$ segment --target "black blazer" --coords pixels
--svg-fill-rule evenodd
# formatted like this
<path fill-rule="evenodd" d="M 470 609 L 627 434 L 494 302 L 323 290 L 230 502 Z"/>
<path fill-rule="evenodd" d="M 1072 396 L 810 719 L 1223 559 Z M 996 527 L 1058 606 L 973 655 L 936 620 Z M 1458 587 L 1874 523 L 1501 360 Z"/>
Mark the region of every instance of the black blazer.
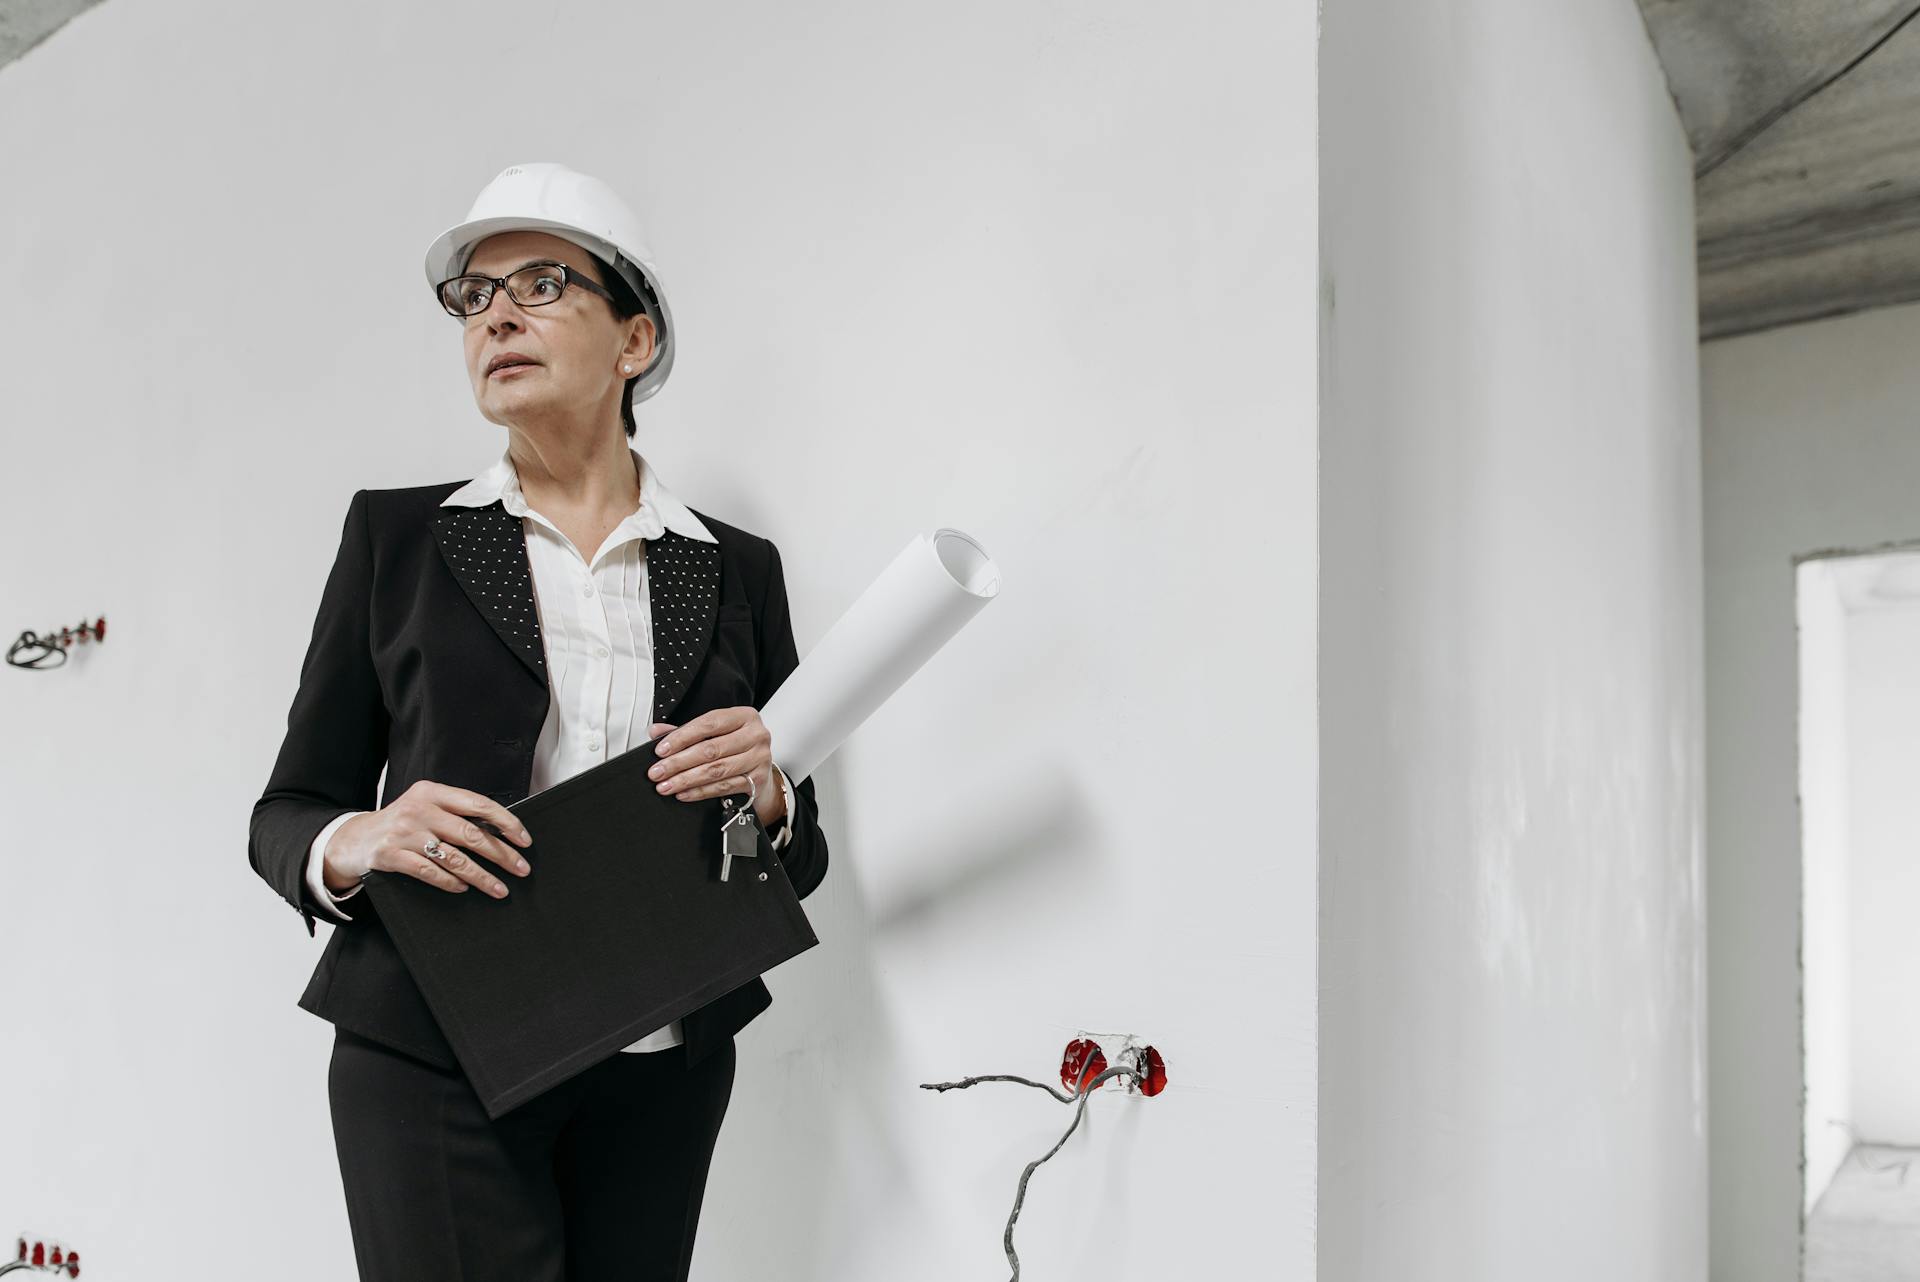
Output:
<path fill-rule="evenodd" d="M 421 778 L 466 788 L 511 805 L 529 792 L 535 744 L 548 710 L 549 691 L 521 520 L 497 501 L 485 507 L 440 506 L 463 482 L 354 492 L 336 558 L 325 585 L 281 749 L 250 821 L 249 864 L 313 927 L 317 905 L 304 881 L 309 847 L 321 828 L 345 810 L 376 810 Z M 695 511 L 719 542 L 710 543 L 669 530 L 646 547 L 655 654 L 654 720 L 680 724 L 717 706 L 763 706 L 798 663 L 779 551 L 771 541 Z M 298 1005 L 337 1025 L 439 1066 L 457 1069 L 457 1060 L 365 893 L 351 899 L 352 922 L 337 921 Z M 772 1004 L 767 985 L 759 977 L 684 1017 L 687 1061 L 697 1062 Z M 777 855 L 801 898 L 821 884 L 829 853 L 809 778 L 795 784 L 791 840 Z M 385 783 L 377 804 L 374 793 L 384 765 Z"/>

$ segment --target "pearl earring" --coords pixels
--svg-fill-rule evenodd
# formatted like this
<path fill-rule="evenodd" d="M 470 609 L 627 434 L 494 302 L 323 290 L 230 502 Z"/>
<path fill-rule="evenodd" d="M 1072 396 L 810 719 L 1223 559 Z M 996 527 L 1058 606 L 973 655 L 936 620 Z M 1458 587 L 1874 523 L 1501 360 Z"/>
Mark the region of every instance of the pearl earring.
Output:
<path fill-rule="evenodd" d="M 631 374 L 632 370 L 631 364 L 623 364 L 623 372 Z"/>

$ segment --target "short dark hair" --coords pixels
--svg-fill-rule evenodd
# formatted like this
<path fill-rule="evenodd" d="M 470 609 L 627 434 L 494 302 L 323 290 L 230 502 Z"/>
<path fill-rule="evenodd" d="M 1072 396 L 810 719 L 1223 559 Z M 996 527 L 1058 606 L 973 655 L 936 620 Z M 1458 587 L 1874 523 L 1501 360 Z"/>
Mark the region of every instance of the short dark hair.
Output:
<path fill-rule="evenodd" d="M 665 337 L 660 328 L 657 308 L 649 308 L 626 277 L 604 259 L 591 251 L 585 251 L 593 261 L 606 288 L 613 297 L 610 305 L 617 319 L 624 321 L 644 312 L 654 320 L 656 350 L 650 366 L 659 360 L 658 346 Z M 632 406 L 632 392 L 635 383 L 646 374 L 645 370 L 626 381 L 620 406 L 625 432 L 628 438 L 634 437 L 637 429 Z"/>

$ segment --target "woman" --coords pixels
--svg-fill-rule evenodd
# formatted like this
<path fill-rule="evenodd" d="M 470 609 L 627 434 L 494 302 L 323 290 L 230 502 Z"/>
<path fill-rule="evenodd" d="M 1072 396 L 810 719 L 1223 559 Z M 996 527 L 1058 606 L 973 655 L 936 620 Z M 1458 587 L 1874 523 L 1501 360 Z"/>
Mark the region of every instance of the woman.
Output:
<path fill-rule="evenodd" d="M 506 169 L 428 252 L 427 271 L 441 305 L 463 325 L 463 357 L 481 415 L 508 430 L 500 459 L 471 481 L 354 493 L 324 591 L 279 756 L 250 823 L 250 863 L 312 926 L 316 910 L 338 921 L 299 1005 L 336 1024 L 329 1099 L 358 1267 L 362 1279 L 687 1279 L 709 1162 L 734 1081 L 734 1034 L 772 1001 L 757 978 L 495 1120 L 487 1117 L 370 903 L 353 897 L 371 870 L 409 875 L 447 892 L 507 897 L 516 878 L 538 874 L 519 853 L 529 839 L 507 805 L 655 738 L 657 789 L 685 801 L 741 795 L 802 898 L 821 882 L 829 857 L 809 779 L 791 786 L 757 711 L 798 663 L 779 552 L 771 542 L 683 505 L 627 441 L 636 431 L 632 408 L 661 385 L 677 339 L 635 217 L 602 182 L 553 164 Z"/>

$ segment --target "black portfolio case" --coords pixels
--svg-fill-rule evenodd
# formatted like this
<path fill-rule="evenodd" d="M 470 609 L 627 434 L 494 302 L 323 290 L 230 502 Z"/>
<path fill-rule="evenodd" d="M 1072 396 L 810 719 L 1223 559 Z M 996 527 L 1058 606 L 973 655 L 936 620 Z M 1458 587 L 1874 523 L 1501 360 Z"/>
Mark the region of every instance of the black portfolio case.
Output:
<path fill-rule="evenodd" d="M 722 822 L 747 804 L 746 795 L 689 802 L 657 793 L 646 773 L 657 759 L 650 741 L 509 806 L 533 839 L 523 850 L 532 871 L 523 878 L 477 855 L 510 892 L 499 900 L 478 888 L 449 892 L 404 873 L 375 871 L 365 889 L 490 1118 L 494 1118 L 818 943 L 767 835 L 754 823 L 757 857 L 734 857 L 726 881 L 720 880 Z"/>

